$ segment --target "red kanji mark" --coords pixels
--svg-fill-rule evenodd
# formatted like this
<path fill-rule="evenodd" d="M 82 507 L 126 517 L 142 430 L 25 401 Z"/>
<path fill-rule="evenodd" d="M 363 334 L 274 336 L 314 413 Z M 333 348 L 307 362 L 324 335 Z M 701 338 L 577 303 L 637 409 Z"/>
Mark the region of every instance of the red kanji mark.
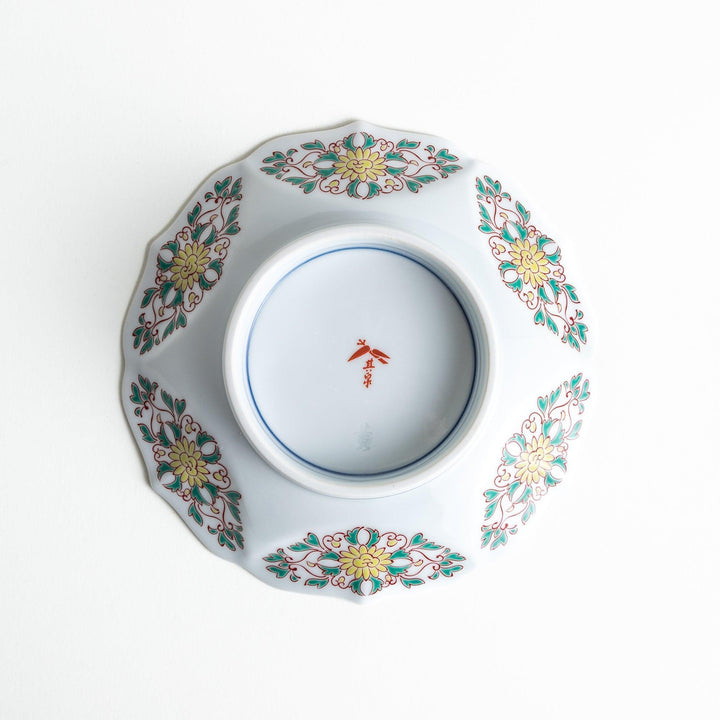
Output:
<path fill-rule="evenodd" d="M 372 383 L 372 373 L 376 366 L 374 364 L 373 359 L 377 359 L 382 364 L 387 364 L 391 357 L 383 352 L 368 345 L 365 339 L 359 339 L 357 343 L 359 347 L 348 359 L 348 362 L 355 360 L 369 353 L 372 357 L 368 358 L 363 368 L 364 373 L 363 378 L 363 385 L 368 389 Z"/>

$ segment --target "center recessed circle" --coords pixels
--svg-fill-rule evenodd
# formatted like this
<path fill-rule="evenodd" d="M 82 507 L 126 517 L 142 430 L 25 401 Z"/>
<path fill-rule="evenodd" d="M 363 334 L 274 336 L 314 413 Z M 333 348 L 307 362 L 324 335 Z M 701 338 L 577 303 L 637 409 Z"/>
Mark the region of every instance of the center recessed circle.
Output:
<path fill-rule="evenodd" d="M 380 248 L 347 248 L 321 254 L 296 267 L 276 284 L 257 313 L 247 345 L 248 384 L 256 409 L 268 431 L 291 453 L 312 466 L 334 473 L 365 476 L 398 470 L 430 454 L 451 433 L 464 412 L 474 384 L 476 358 L 472 333 L 463 309 L 450 289 L 432 272 L 418 262 L 400 253 Z"/>

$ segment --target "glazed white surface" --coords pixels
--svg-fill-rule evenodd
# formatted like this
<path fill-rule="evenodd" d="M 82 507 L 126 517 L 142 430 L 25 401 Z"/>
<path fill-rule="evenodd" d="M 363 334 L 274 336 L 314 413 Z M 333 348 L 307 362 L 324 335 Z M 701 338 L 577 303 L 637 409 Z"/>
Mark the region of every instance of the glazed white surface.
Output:
<path fill-rule="evenodd" d="M 367 200 L 315 192 L 308 194 L 258 170 L 276 148 L 298 147 L 312 139 L 328 144 L 351 135 L 360 143 L 364 133 L 398 143 L 410 133 L 357 122 L 341 127 L 271 139 L 240 162 L 225 167 L 208 178 L 163 235 L 154 241 L 125 325 L 123 341 L 126 361 L 123 384 L 128 388 L 141 375 L 159 384 L 160 389 L 185 400 L 192 417 L 217 440 L 234 489 L 242 493 L 243 551 L 219 546 L 216 538 L 188 514 L 187 501 L 167 491 L 157 477 L 154 450 L 136 431 L 152 484 L 207 547 L 281 589 L 317 594 L 317 589 L 302 582 L 282 583 L 268 570 L 267 554 L 302 540 L 310 532 L 322 535 L 360 526 L 424 536 L 465 556 L 463 573 L 474 568 L 480 559 L 484 491 L 490 489 L 504 444 L 535 405 L 537 397 L 582 372 L 591 378 L 592 339 L 580 354 L 560 342 L 559 337 L 532 322 L 532 315 L 505 285 L 477 227 L 479 216 L 475 178 L 498 173 L 463 154 L 451 140 L 415 133 L 411 137 L 436 148 L 452 148 L 462 169 L 414 194 L 406 190 Z M 369 234 L 375 226 L 409 252 L 424 253 L 428 264 L 451 282 L 456 275 L 469 295 L 464 307 L 474 309 L 489 345 L 488 361 L 477 366 L 489 376 L 468 410 L 469 419 L 446 450 L 402 474 L 367 478 L 360 483 L 334 478 L 300 462 L 280 448 L 259 419 L 257 409 L 249 399 L 246 344 L 257 313 L 239 313 L 248 295 L 258 309 L 277 282 L 299 264 L 325 250 L 328 237 L 348 228 L 365 226 Z M 220 280 L 188 319 L 188 324 L 145 355 L 131 345 L 144 290 L 154 282 L 158 249 L 182 228 L 195 203 L 223 177 L 242 178 L 242 198 L 238 220 L 243 230 L 233 238 Z M 351 600 L 370 598 L 328 585 L 322 592 Z M 131 426 L 138 427 L 127 389 L 123 398 Z M 259 267 L 277 262 L 275 273 L 255 274 Z M 311 233 L 310 248 L 295 240 L 305 233 Z M 502 189 L 516 196 L 512 183 L 505 181 Z M 225 335 L 230 354 L 222 356 Z M 533 220 L 541 227 L 542 218 L 536 214 Z M 356 244 L 357 233 L 345 243 Z"/>
<path fill-rule="evenodd" d="M 411 259 L 383 250 L 358 248 L 339 251 L 312 259 L 287 275 L 273 290 L 257 314 L 249 346 L 249 383 L 258 409 L 269 431 L 291 452 L 312 464 L 337 473 L 359 476 L 388 472 L 415 462 L 440 444 L 461 418 L 473 384 L 475 356 L 471 331 L 460 305 L 446 286 L 435 275 Z M 367 345 L 391 355 L 374 357 L 369 350 L 350 364 L 349 357 Z M 374 369 L 362 369 L 371 361 Z"/>
<path fill-rule="evenodd" d="M 332 223 L 325 219 L 319 223 L 322 229 L 300 236 L 288 235 L 283 249 L 274 253 L 249 278 L 235 304 L 226 330 L 223 362 L 225 383 L 230 404 L 244 434 L 262 457 L 281 474 L 312 490 L 337 497 L 358 498 L 375 498 L 408 491 L 438 476 L 458 460 L 473 444 L 491 407 L 496 381 L 497 362 L 489 362 L 496 348 L 483 298 L 475 292 L 474 286 L 464 272 L 441 247 L 401 228 L 397 220 L 384 219 L 383 225 L 357 222 L 364 215 L 356 212 L 354 223 L 342 223 L 336 215 Z M 329 251 L 355 247 L 359 242 L 401 254 L 433 272 L 442 283 L 449 287 L 463 308 L 464 319 L 471 329 L 474 357 L 471 368 L 473 392 L 466 398 L 460 420 L 450 427 L 443 442 L 411 466 L 379 475 L 365 475 L 361 482 L 348 482 L 344 476 L 315 468 L 288 453 L 270 433 L 255 403 L 250 383 L 247 350 L 257 317 L 275 287 L 296 268 Z M 452 246 L 452 237 L 444 236 L 444 247 Z M 366 219 L 382 217 L 376 213 L 364 213 Z M 336 328 L 325 328 L 333 334 Z"/>

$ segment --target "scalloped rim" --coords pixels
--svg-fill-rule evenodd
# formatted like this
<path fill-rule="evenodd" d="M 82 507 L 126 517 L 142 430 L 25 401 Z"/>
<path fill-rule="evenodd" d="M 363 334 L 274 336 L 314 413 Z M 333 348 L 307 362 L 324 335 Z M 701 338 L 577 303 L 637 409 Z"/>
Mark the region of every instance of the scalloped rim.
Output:
<path fill-rule="evenodd" d="M 151 487 L 177 512 L 193 533 L 213 553 L 237 564 L 268 585 L 297 592 L 314 591 L 299 582 L 279 582 L 268 571 L 264 557 L 275 549 L 290 545 L 309 532 L 322 533 L 363 526 L 410 534 L 419 532 L 468 556 L 463 565 L 471 571 L 483 555 L 480 545 L 484 490 L 492 485 L 498 455 L 517 422 L 545 388 L 581 372 L 592 378 L 597 392 L 599 384 L 592 370 L 599 319 L 593 312 L 581 269 L 574 266 L 573 240 L 558 232 L 566 263 L 568 259 L 593 325 L 593 333 L 580 357 L 561 345 L 555 336 L 534 327 L 523 314 L 525 309 L 499 281 L 495 262 L 484 252 L 478 231 L 474 179 L 487 173 L 499 178 L 530 206 L 527 193 L 513 177 L 465 154 L 458 146 L 440 137 L 357 122 L 273 137 L 254 148 L 246 156 L 214 171 L 196 188 L 183 208 L 148 245 L 139 279 L 132 294 L 122 332 L 123 360 L 122 403 L 148 473 Z M 191 326 L 155 352 L 141 358 L 132 347 L 132 334 L 144 288 L 154 280 L 156 256 L 160 246 L 178 230 L 196 199 L 221 173 L 239 176 L 249 185 L 241 210 L 240 223 L 249 229 L 252 214 L 259 236 L 240 235 L 228 258 L 227 274 L 243 278 L 241 257 L 256 259 L 266 245 L 271 247 L 252 268 L 253 272 L 276 251 L 303 233 L 338 224 L 366 223 L 384 225 L 436 240 L 436 247 L 451 243 L 453 260 L 482 292 L 489 310 L 487 317 L 497 332 L 490 340 L 497 342 L 492 396 L 485 405 L 485 421 L 454 466 L 406 493 L 352 499 L 314 492 L 290 480 L 263 461 L 243 436 L 228 407 L 203 406 L 203 398 L 217 402 L 216 382 L 224 389 L 220 365 L 217 380 L 194 389 L 186 361 L 176 360 L 197 343 Z M 187 397 L 197 413 L 222 441 L 223 458 L 244 496 L 240 502 L 246 540 L 244 551 L 231 552 L 188 518 L 186 504 L 158 481 L 151 447 L 141 439 L 127 390 L 140 373 L 156 378 L 179 396 Z M 366 202 L 317 192 L 307 196 L 289 184 L 279 183 L 259 171 L 263 159 L 278 146 L 289 147 L 319 138 L 328 143 L 350 133 L 365 131 L 398 140 L 404 136 L 450 149 L 460 157 L 463 170 L 416 193 L 400 192 Z M 270 220 L 259 221 L 251 206 L 268 200 L 284 209 Z M 231 308 L 238 295 L 228 302 L 229 279 L 206 305 L 215 307 L 224 294 L 223 307 Z M 322 594 L 361 602 L 366 598 L 329 586 Z M 457 214 L 448 216 L 450 227 L 445 227 L 445 216 L 427 209 L 448 201 Z M 555 227 L 534 203 L 532 213 L 541 228 Z M 199 330 L 203 323 L 200 313 L 193 318 Z M 177 342 L 182 352 L 166 353 Z M 252 272 L 239 282 L 243 288 Z M 386 598 L 396 593 L 378 593 Z"/>

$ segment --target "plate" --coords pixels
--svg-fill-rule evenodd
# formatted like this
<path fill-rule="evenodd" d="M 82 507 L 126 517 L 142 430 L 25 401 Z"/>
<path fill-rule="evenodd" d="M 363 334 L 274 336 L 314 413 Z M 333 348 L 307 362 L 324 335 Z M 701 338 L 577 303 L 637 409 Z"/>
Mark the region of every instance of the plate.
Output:
<path fill-rule="evenodd" d="M 277 588 L 359 599 L 456 582 L 517 534 L 564 479 L 590 395 L 592 332 L 585 316 L 585 296 L 546 220 L 511 182 L 441 138 L 355 122 L 343 127 L 276 138 L 208 178 L 166 231 L 153 242 L 123 329 L 125 410 L 154 488 L 177 512 L 206 547 Z"/>

